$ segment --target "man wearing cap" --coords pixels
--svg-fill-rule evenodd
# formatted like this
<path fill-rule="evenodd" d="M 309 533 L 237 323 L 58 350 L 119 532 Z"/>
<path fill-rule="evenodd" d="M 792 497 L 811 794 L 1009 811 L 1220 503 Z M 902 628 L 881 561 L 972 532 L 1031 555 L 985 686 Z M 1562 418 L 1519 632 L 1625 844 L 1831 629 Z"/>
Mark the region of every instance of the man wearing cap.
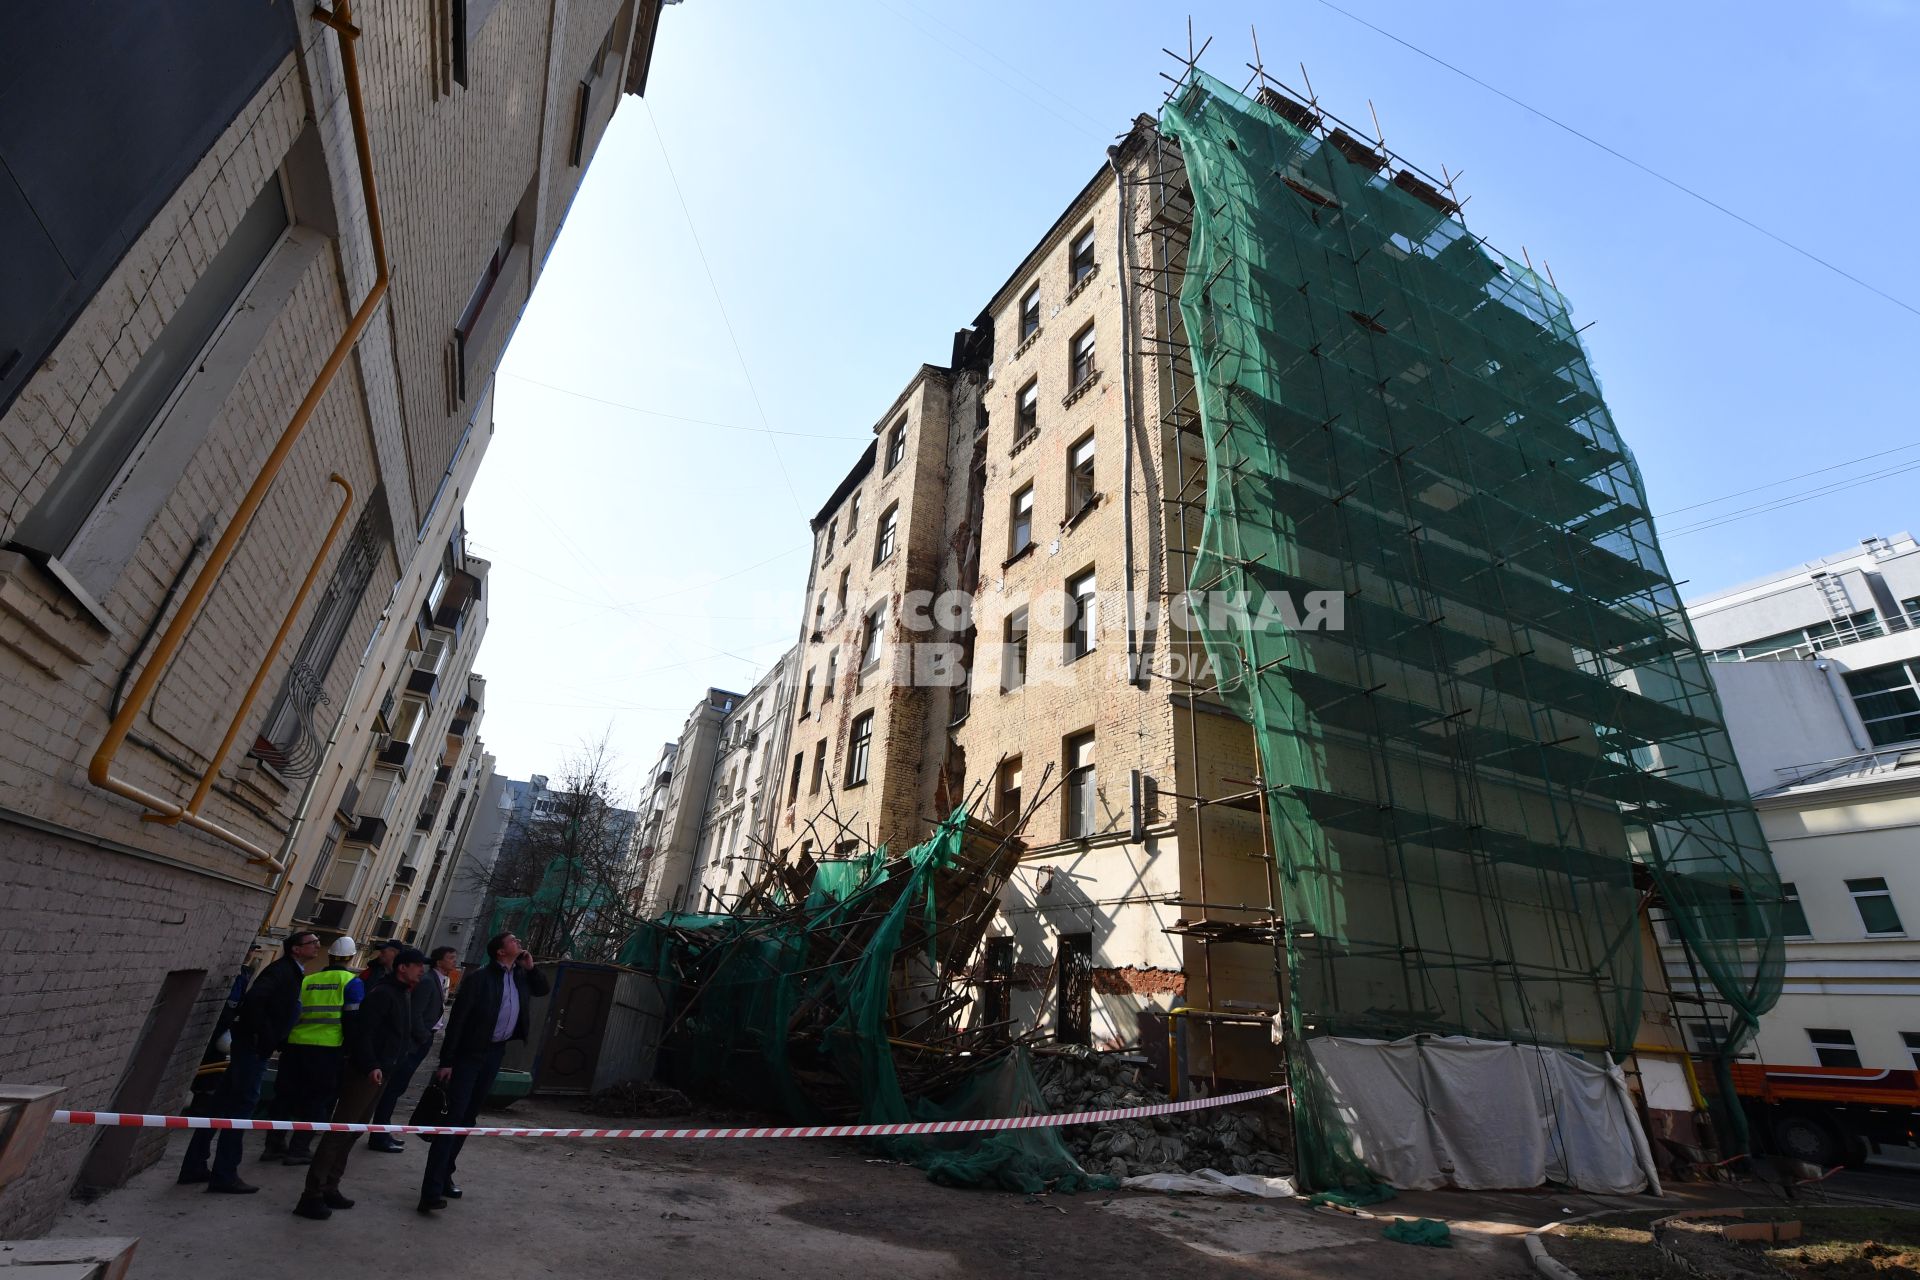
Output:
<path fill-rule="evenodd" d="M 272 1118 L 311 1122 L 325 1120 L 332 1110 L 337 1093 L 342 1053 L 344 1020 L 361 1008 L 365 987 L 351 965 L 359 949 L 351 936 L 339 936 L 328 946 L 329 967 L 306 977 L 300 987 L 300 1015 L 280 1056 Z M 262 1160 L 280 1156 L 288 1165 L 304 1165 L 310 1162 L 311 1133 L 295 1133 L 290 1142 L 276 1132 L 269 1135 Z"/>
<path fill-rule="evenodd" d="M 339 1082 L 339 1099 L 331 1117 L 334 1123 L 365 1123 L 372 1115 L 384 1092 L 388 1076 L 400 1069 L 415 1052 L 416 1015 L 412 998 L 428 966 L 427 956 L 407 946 L 397 950 L 391 977 L 368 992 L 359 1010 L 345 1019 L 345 1060 Z M 338 1188 L 357 1138 L 351 1133 L 328 1133 L 322 1137 L 310 1167 L 304 1189 L 294 1213 L 317 1221 L 330 1217 L 333 1210 L 353 1208 L 354 1201 L 341 1194 Z"/>
<path fill-rule="evenodd" d="M 372 943 L 373 958 L 366 968 L 360 971 L 359 977 L 368 991 L 391 976 L 396 956 L 403 945 L 396 939 L 384 939 Z"/>
<path fill-rule="evenodd" d="M 319 955 L 321 948 L 317 934 L 297 929 L 283 941 L 283 955 L 263 971 L 246 992 L 233 1019 L 231 1053 L 213 1102 L 213 1115 L 235 1118 L 251 1118 L 259 1100 L 264 1072 L 270 1057 L 285 1043 L 301 1014 L 300 996 L 306 965 Z M 244 1131 L 222 1130 L 215 1146 L 213 1130 L 198 1129 L 189 1142 L 178 1179 L 181 1184 L 206 1183 L 208 1192 L 249 1195 L 259 1189 L 238 1177 Z M 212 1167 L 208 1168 L 209 1147 L 214 1147 Z"/>
<path fill-rule="evenodd" d="M 373 1124 L 390 1124 L 398 1104 L 407 1091 L 417 1070 L 431 1049 L 436 1034 L 445 1019 L 445 998 L 442 975 L 436 971 L 440 966 L 440 952 L 452 949 L 440 948 L 428 960 L 430 967 L 424 977 L 412 986 L 410 995 L 413 1020 L 413 1052 L 394 1069 L 388 1071 L 386 1085 L 372 1115 Z M 376 1133 L 369 1135 L 368 1147 L 377 1152 L 394 1154 L 405 1151 L 405 1143 L 391 1134 Z"/>

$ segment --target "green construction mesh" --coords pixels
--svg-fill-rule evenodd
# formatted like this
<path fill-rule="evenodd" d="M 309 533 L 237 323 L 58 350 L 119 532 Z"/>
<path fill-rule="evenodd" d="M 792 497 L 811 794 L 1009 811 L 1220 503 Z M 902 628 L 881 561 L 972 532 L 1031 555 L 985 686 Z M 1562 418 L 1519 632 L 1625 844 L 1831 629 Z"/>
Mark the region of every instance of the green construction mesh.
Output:
<path fill-rule="evenodd" d="M 580 860 L 562 855 L 550 859 L 534 892 L 525 896 L 505 896 L 496 899 L 489 926 L 490 935 L 510 930 L 518 933 L 539 951 L 565 957 L 579 949 L 581 930 L 592 928 L 599 914 L 614 898 L 610 890 L 584 869 Z"/>
<path fill-rule="evenodd" d="M 1207 508 L 1192 590 L 1246 595 L 1245 613 L 1198 614 L 1225 701 L 1255 729 L 1285 909 L 1286 1028 L 1295 1046 L 1318 1035 L 1466 1034 L 1619 1055 L 1633 1047 L 1643 988 L 1635 862 L 1645 865 L 1731 1022 L 1723 1054 L 1739 1048 L 1780 992 L 1779 883 L 1731 750 L 1711 683 L 1657 543 L 1639 471 L 1614 428 L 1564 299 L 1548 281 L 1478 242 L 1441 195 L 1343 133 L 1299 128 L 1281 113 L 1197 72 L 1170 101 L 1161 123 L 1178 144 L 1191 191 L 1191 235 L 1180 298 L 1206 452 Z M 1320 1186 L 1360 1179 L 1311 1068 L 1294 1058 L 1302 1164 Z M 1343 627 L 1276 626 L 1277 597 L 1327 589 L 1345 593 Z"/>
<path fill-rule="evenodd" d="M 801 911 L 778 916 L 727 915 L 671 916 L 643 925 L 624 946 L 619 960 L 661 978 L 675 1021 L 662 1053 L 662 1072 L 688 1090 L 725 1095 L 772 1107 L 802 1122 L 884 1123 L 1039 1114 L 1045 1108 L 1024 1050 L 981 1059 L 979 1069 L 959 1073 L 935 1096 L 908 1097 L 896 1068 L 896 1054 L 914 1050 L 891 1033 L 910 975 L 925 974 L 925 955 L 902 947 L 911 917 L 934 912 L 934 876 L 959 856 L 967 819 L 962 808 L 906 855 L 908 884 L 892 883 L 884 847 L 861 859 L 821 864 Z M 1111 1187 L 1111 1180 L 1086 1175 L 1051 1128 L 887 1141 L 883 1147 L 951 1186 L 987 1186 L 1030 1192 Z M 844 1104 L 832 1113 L 822 1111 L 822 1097 Z M 891 900 L 882 914 L 874 902 Z"/>

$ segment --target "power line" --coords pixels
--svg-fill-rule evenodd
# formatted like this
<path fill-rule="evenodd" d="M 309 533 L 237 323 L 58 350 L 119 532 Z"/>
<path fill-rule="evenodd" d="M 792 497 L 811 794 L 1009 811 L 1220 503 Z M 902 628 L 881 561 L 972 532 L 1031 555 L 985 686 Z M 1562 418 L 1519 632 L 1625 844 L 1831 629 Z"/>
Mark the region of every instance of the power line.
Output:
<path fill-rule="evenodd" d="M 1709 506 L 1791 482 L 1892 454 L 1920 447 L 1920 442 L 1913 442 L 1843 462 L 1820 468 L 1680 507 L 1659 514 L 1656 518 L 1662 519 L 1704 506 Z"/>
<path fill-rule="evenodd" d="M 502 371 L 503 376 L 557 393 L 632 412 L 696 425 L 756 434 L 768 434 L 800 438 L 864 442 L 870 437 L 863 436 L 805 432 L 746 426 L 694 417 L 653 409 L 605 398 L 516 373 Z"/>
<path fill-rule="evenodd" d="M 805 514 L 779 451 L 766 413 L 698 234 L 697 227 L 675 173 L 661 131 L 647 101 L 643 97 L 642 105 L 661 152 L 663 162 L 688 226 L 691 237 L 752 398 L 762 426 L 769 439 L 769 448 L 797 514 L 804 519 Z"/>
<path fill-rule="evenodd" d="M 1455 65 L 1329 0 L 1316 0 L 1322 6 L 1367 28 L 1490 92 L 1542 120 L 1608 154 L 1670 187 L 1717 211 L 1799 255 L 1916 316 L 1920 316 L 1920 308 L 1878 287 L 1717 201 Z"/>
<path fill-rule="evenodd" d="M 1794 495 L 1790 495 L 1736 511 L 1722 514 L 1662 535 L 1664 540 L 1709 530 L 1759 515 L 1769 513 L 1920 469 L 1920 460 L 1906 462 L 1861 476 L 1834 482 Z"/>

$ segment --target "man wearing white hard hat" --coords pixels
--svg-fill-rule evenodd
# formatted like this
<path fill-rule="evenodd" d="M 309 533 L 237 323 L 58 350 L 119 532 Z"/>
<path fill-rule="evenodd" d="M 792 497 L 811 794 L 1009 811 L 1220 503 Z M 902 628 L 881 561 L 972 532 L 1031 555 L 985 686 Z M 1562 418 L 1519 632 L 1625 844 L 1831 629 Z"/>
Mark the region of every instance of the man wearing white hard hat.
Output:
<path fill-rule="evenodd" d="M 304 978 L 300 994 L 301 1013 L 281 1053 L 271 1116 L 276 1119 L 316 1122 L 327 1120 L 337 1099 L 345 1018 L 358 1010 L 364 998 L 364 986 L 353 965 L 359 948 L 351 936 L 339 936 L 328 946 L 329 967 Z M 279 1133 L 269 1134 L 262 1160 L 280 1156 L 287 1165 L 305 1165 L 311 1161 L 312 1134 L 306 1131 L 276 1145 Z"/>

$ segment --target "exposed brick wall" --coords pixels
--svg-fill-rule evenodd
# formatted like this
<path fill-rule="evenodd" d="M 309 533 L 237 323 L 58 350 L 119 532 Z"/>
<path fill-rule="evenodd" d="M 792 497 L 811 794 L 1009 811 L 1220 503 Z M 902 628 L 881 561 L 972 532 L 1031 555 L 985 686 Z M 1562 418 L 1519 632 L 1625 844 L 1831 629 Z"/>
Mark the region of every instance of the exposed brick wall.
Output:
<path fill-rule="evenodd" d="M 0 917 L 6 920 L 7 953 L 0 981 L 0 1079 L 25 1083 L 60 1083 L 68 1089 L 62 1105 L 94 1109 L 109 1105 L 165 976 L 174 970 L 205 969 L 207 978 L 158 1096 L 168 1107 L 182 1101 L 245 944 L 267 902 L 259 891 L 109 851 L 0 820 Z M 36 1234 L 52 1223 L 97 1134 L 89 1129 L 55 1127 L 25 1176 L 0 1193 L 0 1239 Z M 153 1162 L 161 1143 L 137 1145 L 134 1168 Z"/>

